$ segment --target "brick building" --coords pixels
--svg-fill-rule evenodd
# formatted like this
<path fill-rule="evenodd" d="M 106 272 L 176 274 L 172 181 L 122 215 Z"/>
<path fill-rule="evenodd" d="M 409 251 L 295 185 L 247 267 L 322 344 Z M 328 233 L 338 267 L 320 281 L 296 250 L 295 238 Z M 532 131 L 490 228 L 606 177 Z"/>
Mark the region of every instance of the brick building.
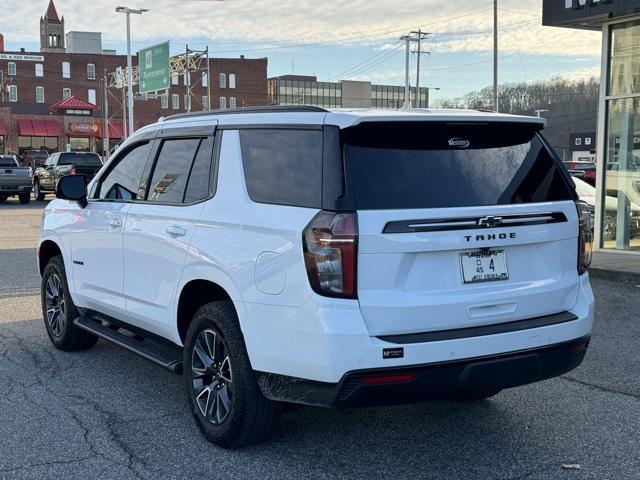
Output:
<path fill-rule="evenodd" d="M 64 20 L 57 12 L 52 0 L 41 20 L 41 48 L 39 52 L 29 52 L 22 49 L 16 52 L 0 51 L 0 153 L 19 152 L 32 148 L 46 148 L 51 151 L 68 149 L 102 152 L 104 88 L 102 78 L 106 72 L 113 72 L 119 67 L 126 68 L 126 57 L 101 48 L 100 33 L 86 32 L 69 32 L 64 40 Z M 191 90 L 190 102 L 192 111 L 203 109 L 209 104 L 212 109 L 262 105 L 267 104 L 267 58 L 248 59 L 240 58 L 209 58 L 210 79 L 202 72 L 192 73 L 190 80 Z M 170 88 L 158 97 L 135 101 L 133 125 L 137 128 L 154 122 L 160 117 L 186 111 L 187 100 L 184 74 L 172 77 Z M 123 131 L 121 89 L 110 88 L 108 96 L 109 137 L 111 145 L 119 141 Z M 55 104 L 72 96 L 96 106 L 94 109 L 50 108 Z M 92 53 L 74 53 L 78 51 L 87 52 L 80 43 L 86 38 L 92 38 Z M 211 99 L 207 98 L 206 83 L 210 81 Z M 137 66 L 137 57 L 133 56 L 133 64 Z"/>

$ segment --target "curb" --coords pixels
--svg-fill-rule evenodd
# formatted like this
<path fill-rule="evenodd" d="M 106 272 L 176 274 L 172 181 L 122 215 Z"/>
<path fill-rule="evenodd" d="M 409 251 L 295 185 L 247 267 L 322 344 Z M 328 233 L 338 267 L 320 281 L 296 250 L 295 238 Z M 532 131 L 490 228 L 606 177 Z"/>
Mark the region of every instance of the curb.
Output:
<path fill-rule="evenodd" d="M 589 274 L 590 278 L 600 279 L 613 281 L 633 283 L 640 284 L 640 272 L 625 271 L 590 267 L 589 270 Z"/>

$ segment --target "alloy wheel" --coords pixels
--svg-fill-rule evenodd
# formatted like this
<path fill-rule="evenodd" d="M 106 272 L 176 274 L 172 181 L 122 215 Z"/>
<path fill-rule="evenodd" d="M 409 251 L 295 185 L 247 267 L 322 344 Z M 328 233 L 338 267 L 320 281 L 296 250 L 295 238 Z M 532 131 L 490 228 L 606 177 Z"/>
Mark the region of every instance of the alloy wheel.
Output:
<path fill-rule="evenodd" d="M 232 369 L 228 349 L 223 339 L 219 333 L 211 329 L 204 329 L 198 336 L 195 341 L 192 354 L 192 381 L 194 397 L 200 411 L 205 418 L 214 425 L 221 425 L 228 417 L 231 411 L 234 396 L 233 392 Z"/>
<path fill-rule="evenodd" d="M 66 309 L 62 284 L 60 278 L 56 273 L 52 273 L 47 279 L 45 291 L 46 318 L 52 333 L 56 337 L 60 337 L 63 335 L 67 320 Z"/>

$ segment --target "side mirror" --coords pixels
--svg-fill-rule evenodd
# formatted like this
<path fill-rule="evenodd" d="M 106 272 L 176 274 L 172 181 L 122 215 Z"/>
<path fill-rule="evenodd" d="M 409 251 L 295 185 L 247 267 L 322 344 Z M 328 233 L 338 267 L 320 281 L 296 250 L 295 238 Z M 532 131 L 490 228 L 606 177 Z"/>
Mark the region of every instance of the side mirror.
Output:
<path fill-rule="evenodd" d="M 77 202 L 81 208 L 85 208 L 88 204 L 87 199 L 87 191 L 84 176 L 82 175 L 69 175 L 61 177 L 57 183 L 55 192 L 57 198 L 69 200 Z"/>

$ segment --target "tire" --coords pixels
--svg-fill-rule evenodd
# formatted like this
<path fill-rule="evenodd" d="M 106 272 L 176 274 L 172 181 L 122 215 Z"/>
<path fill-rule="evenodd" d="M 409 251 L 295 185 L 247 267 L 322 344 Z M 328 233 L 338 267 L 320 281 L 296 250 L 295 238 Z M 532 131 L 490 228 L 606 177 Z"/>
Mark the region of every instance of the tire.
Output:
<path fill-rule="evenodd" d="M 95 345 L 98 340 L 97 337 L 75 326 L 72 321 L 79 316 L 79 314 L 70 296 L 62 257 L 59 255 L 52 258 L 46 265 L 42 276 L 41 291 L 41 301 L 45 326 L 50 339 L 56 348 L 65 351 L 79 351 L 88 349 Z"/>
<path fill-rule="evenodd" d="M 259 387 L 250 363 L 236 313 L 232 303 L 228 301 L 207 303 L 197 311 L 187 331 L 184 352 L 184 372 L 185 384 L 192 414 L 203 436 L 213 443 L 224 448 L 237 448 L 261 442 L 269 438 L 276 427 L 281 413 L 281 405 L 264 397 Z"/>
<path fill-rule="evenodd" d="M 44 201 L 45 197 L 45 192 L 44 194 L 41 190 L 40 184 L 38 179 L 35 179 L 33 185 L 33 193 L 35 200 L 40 201 Z"/>
<path fill-rule="evenodd" d="M 30 202 L 30 193 L 25 193 L 27 194 L 22 193 L 20 194 L 19 195 L 19 200 L 20 204 L 29 204 Z"/>
<path fill-rule="evenodd" d="M 477 402 L 485 400 L 490 398 L 496 395 L 502 391 L 498 390 L 496 391 L 485 392 L 461 393 L 457 394 L 454 399 L 459 402 Z"/>

